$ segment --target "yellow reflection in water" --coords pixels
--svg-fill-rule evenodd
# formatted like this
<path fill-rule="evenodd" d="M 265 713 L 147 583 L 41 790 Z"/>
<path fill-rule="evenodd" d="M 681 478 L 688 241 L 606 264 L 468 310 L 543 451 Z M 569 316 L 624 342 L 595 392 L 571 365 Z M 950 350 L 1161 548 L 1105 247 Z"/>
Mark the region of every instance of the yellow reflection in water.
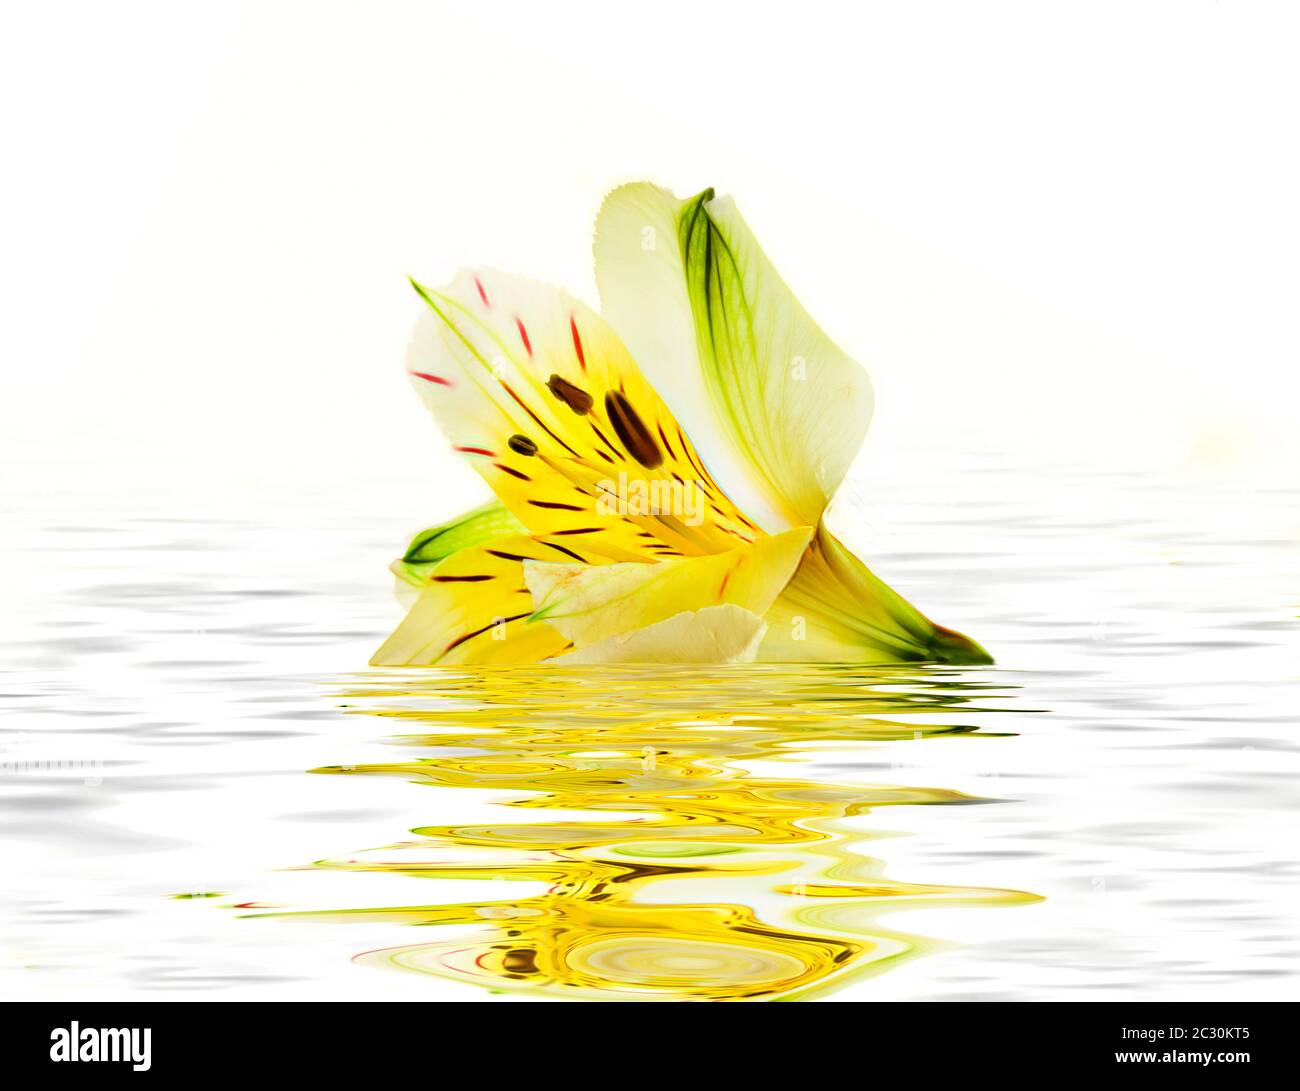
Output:
<path fill-rule="evenodd" d="M 318 772 L 397 776 L 443 789 L 495 789 L 509 808 L 567 813 L 542 821 L 429 825 L 411 831 L 420 839 L 316 865 L 353 871 L 382 871 L 444 879 L 512 880 L 522 884 L 518 896 L 498 900 L 348 911 L 427 925 L 453 925 L 452 937 L 366 954 L 360 960 L 507 990 L 586 999 L 744 1000 L 804 998 L 895 963 L 934 945 L 879 924 L 881 914 L 924 906 L 1018 905 L 1039 899 L 1022 892 L 900 882 L 883 875 L 883 865 L 857 848 L 874 835 L 848 820 L 886 805 L 975 803 L 970 797 L 940 788 L 824 782 L 809 771 L 809 757 L 870 759 L 872 744 L 977 730 L 942 717 L 968 718 L 987 689 L 979 674 L 925 668 L 751 667 L 703 670 L 672 668 L 500 668 L 367 676 L 345 699 L 357 711 L 390 719 L 406 731 L 397 741 L 416 752 L 404 760 Z"/>

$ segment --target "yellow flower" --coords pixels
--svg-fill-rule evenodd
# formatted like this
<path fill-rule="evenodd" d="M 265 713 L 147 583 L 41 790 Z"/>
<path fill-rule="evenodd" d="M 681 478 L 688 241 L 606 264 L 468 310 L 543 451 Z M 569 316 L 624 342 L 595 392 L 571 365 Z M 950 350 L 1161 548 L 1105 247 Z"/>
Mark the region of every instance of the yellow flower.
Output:
<path fill-rule="evenodd" d="M 607 198 L 598 218 L 594 253 L 604 317 L 557 289 L 486 269 L 463 271 L 442 291 L 414 285 L 427 306 L 411 341 L 407 365 L 412 381 L 452 444 L 482 475 L 498 500 L 418 536 L 393 570 L 416 595 L 406 619 L 375 654 L 374 665 L 538 662 L 919 661 L 991 663 L 979 644 L 932 623 L 876 577 L 824 527 L 823 514 L 863 440 L 874 403 L 867 375 L 816 326 L 777 274 L 729 199 L 706 192 L 685 201 L 650 183 L 620 187 Z"/>

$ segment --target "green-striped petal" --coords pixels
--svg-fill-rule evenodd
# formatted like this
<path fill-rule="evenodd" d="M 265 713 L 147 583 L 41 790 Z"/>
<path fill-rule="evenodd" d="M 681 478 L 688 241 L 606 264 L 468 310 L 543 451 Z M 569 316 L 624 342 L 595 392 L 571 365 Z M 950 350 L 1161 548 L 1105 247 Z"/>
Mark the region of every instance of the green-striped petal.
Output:
<path fill-rule="evenodd" d="M 491 501 L 456 518 L 417 533 L 411 540 L 403 556 L 391 565 L 391 569 L 400 581 L 419 588 L 427 581 L 429 573 L 437 563 L 463 549 L 492 539 L 527 533 L 526 528 L 498 501 Z"/>
<path fill-rule="evenodd" d="M 715 476 L 737 504 L 768 530 L 817 523 L 860 447 L 872 414 L 873 398 L 866 372 L 829 339 L 801 306 L 764 253 L 729 198 L 715 198 L 711 190 L 685 201 L 652 184 L 622 186 L 608 197 L 598 219 L 594 257 L 603 310 L 690 435 Z"/>
<path fill-rule="evenodd" d="M 962 634 L 936 624 L 876 576 L 822 524 L 794 576 L 764 617 L 769 627 L 758 657 L 765 661 L 830 661 L 855 663 L 926 662 L 968 665 L 991 664 L 992 658 L 979 644 Z"/>

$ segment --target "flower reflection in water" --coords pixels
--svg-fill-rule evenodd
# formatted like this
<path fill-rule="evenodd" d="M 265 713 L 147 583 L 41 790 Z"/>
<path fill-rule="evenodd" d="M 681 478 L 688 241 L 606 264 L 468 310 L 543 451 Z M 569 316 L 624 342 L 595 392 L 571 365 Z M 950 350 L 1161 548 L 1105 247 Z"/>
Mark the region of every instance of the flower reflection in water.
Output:
<path fill-rule="evenodd" d="M 978 728 L 961 722 L 1006 695 L 992 693 L 991 674 L 934 668 L 753 665 L 727 668 L 496 668 L 363 676 L 344 698 L 355 711 L 389 719 L 404 730 L 393 741 L 413 753 L 390 763 L 319 769 L 322 773 L 399 776 L 437 789 L 430 809 L 451 809 L 450 789 L 488 789 L 512 809 L 565 812 L 543 821 L 426 825 L 411 831 L 417 838 L 314 865 L 321 868 L 518 883 L 491 900 L 326 912 L 325 917 L 375 916 L 420 925 L 455 926 L 436 939 L 359 955 L 359 960 L 506 990 L 585 999 L 745 1000 L 809 998 L 933 948 L 934 942 L 887 928 L 878 918 L 907 908 L 1028 904 L 1039 898 L 1019 891 L 902 882 L 885 876 L 883 863 L 860 850 L 874 835 L 855 819 L 885 805 L 965 805 L 982 801 L 945 788 L 831 783 L 816 778 L 810 758 L 829 752 L 869 757 L 873 744 L 944 735 L 978 735 Z"/>

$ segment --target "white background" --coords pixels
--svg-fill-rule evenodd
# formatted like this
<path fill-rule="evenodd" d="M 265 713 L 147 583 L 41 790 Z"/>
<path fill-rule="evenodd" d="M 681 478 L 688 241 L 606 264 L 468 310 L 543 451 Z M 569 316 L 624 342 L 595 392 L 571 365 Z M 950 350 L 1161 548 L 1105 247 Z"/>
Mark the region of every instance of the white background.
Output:
<path fill-rule="evenodd" d="M 120 996 L 129 954 L 169 959 L 139 986 L 315 959 L 344 995 L 390 995 L 400 978 L 351 974 L 354 933 L 261 934 L 258 922 L 194 925 L 164 895 L 188 886 L 267 898 L 268 871 L 382 842 L 430 818 L 426 789 L 377 778 L 303 778 L 301 769 L 370 756 L 379 722 L 304 729 L 289 713 L 331 701 L 301 674 L 358 668 L 377 642 L 390 582 L 384 567 L 411 533 L 485 495 L 471 471 L 456 462 L 409 390 L 400 359 L 417 306 L 405 275 L 441 282 L 461 263 L 485 262 L 563 284 L 594 302 L 590 226 L 605 191 L 633 178 L 730 193 L 810 312 L 873 374 L 878 413 L 850 495 L 862 503 L 856 538 L 913 558 L 899 586 L 946 622 L 984 639 L 1009 669 L 1059 668 L 1062 678 L 1029 676 L 1024 707 L 1057 713 L 1021 730 L 1028 750 L 905 752 L 916 783 L 950 783 L 924 763 L 982 759 L 1039 795 L 1030 808 L 911 808 L 895 821 L 928 835 L 891 843 L 891 867 L 904 877 L 961 879 L 1046 892 L 1043 909 L 944 923 L 950 938 L 998 937 L 975 973 L 1026 995 L 1056 995 L 1084 971 L 1058 962 L 1090 944 L 1111 995 L 1264 995 L 1292 979 L 1247 977 L 1280 961 L 1292 908 L 1293 708 L 1296 513 L 1256 488 L 1300 479 L 1298 41 L 1296 5 L 1248 3 L 562 3 L 9 3 L 1 18 L 0 433 L 9 526 L 0 538 L 0 626 L 11 667 L 29 661 L 30 754 L 78 753 L 167 777 L 168 793 L 50 787 L 71 811 L 18 809 L 27 877 L 5 882 L 32 912 L 14 925 L 19 994 Z M 997 830 L 1051 841 L 1049 858 L 979 855 Z M 128 907 L 110 931 L 73 928 L 47 906 Z M 937 995 L 947 963 L 880 980 L 903 997 Z M 223 779 L 208 793 L 180 774 L 279 768 L 282 780 Z M 320 824 L 346 792 L 376 808 L 370 823 Z M 1142 732 L 1169 728 L 1188 744 L 1147 765 Z M 247 698 L 246 664 L 266 678 L 266 707 Z M 117 807 L 88 822 L 77 806 L 98 792 Z M 145 719 L 176 721 L 173 737 L 130 734 Z M 1221 900 L 1234 892 L 1257 925 L 1233 924 Z M 257 732 L 270 723 L 291 740 L 271 757 Z M 969 451 L 988 452 L 999 473 L 964 472 Z M 292 873 L 291 899 L 315 890 L 320 876 Z M 400 895 L 356 886 L 365 905 Z M 173 836 L 172 856 L 149 855 L 162 833 Z M 885 510 L 865 481 L 891 484 Z M 1193 976 L 1221 964 L 1236 978 Z"/>
<path fill-rule="evenodd" d="M 8 5 L 0 40 L 6 170 L 3 177 L 3 441 L 9 466 L 51 448 L 184 461 L 187 479 L 240 466 L 279 481 L 407 473 L 430 489 L 412 503 L 430 516 L 448 513 L 479 487 L 451 458 L 406 387 L 399 360 L 416 305 L 404 275 L 442 281 L 461 263 L 485 262 L 556 281 L 593 300 L 589 227 L 604 191 L 622 181 L 648 177 L 683 192 L 730 191 L 809 310 L 874 374 L 879 404 L 867 459 L 908 440 L 1101 465 L 1171 468 L 1214 462 L 1255 475 L 1295 474 L 1300 213 L 1295 107 L 1300 98 L 1295 6 L 1250 3 L 714 4 L 160 3 Z"/>

